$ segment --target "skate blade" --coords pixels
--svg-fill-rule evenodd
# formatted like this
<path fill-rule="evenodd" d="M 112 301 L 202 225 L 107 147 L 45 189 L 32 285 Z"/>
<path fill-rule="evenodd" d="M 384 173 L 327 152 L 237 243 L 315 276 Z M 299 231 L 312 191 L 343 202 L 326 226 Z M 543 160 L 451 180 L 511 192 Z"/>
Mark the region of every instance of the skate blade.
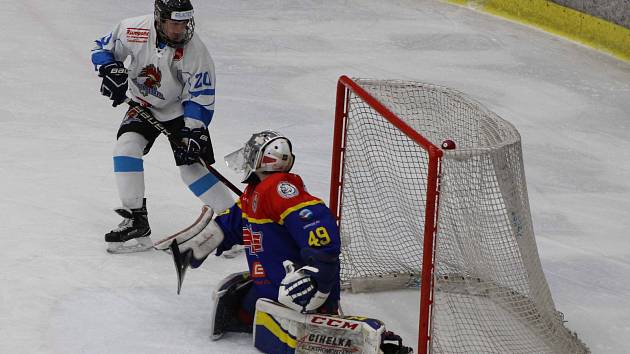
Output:
<path fill-rule="evenodd" d="M 142 237 L 130 240 L 126 242 L 109 242 L 108 245 L 107 252 L 114 254 L 119 254 L 141 252 L 147 251 L 153 249 L 153 243 L 150 237 Z"/>
<path fill-rule="evenodd" d="M 216 334 L 214 332 L 211 336 L 211 340 L 214 341 L 216 341 L 220 339 L 224 336 L 225 333 L 223 332 L 219 333 Z"/>

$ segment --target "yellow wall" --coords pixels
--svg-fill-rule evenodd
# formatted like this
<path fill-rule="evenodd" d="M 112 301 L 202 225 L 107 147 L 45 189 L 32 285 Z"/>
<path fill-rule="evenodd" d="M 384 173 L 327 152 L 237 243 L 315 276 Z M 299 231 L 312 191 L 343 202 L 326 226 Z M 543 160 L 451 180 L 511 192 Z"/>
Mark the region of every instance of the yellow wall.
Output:
<path fill-rule="evenodd" d="M 555 34 L 563 36 L 600 50 L 605 51 L 621 59 L 630 61 L 630 29 L 611 23 L 599 18 L 559 5 L 547 0 L 447 0 L 448 2 L 463 5 L 472 4 L 486 12 L 538 27 Z"/>

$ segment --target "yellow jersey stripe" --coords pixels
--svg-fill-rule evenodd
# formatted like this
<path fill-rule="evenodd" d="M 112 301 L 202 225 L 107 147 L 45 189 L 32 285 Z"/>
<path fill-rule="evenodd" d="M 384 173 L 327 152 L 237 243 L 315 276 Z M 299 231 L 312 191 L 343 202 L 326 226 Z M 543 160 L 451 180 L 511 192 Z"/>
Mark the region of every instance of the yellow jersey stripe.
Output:
<path fill-rule="evenodd" d="M 280 216 L 279 224 L 281 225 L 284 223 L 284 219 L 291 213 L 304 207 L 311 206 L 319 204 L 323 204 L 325 203 L 321 200 L 318 199 L 309 201 L 301 203 L 300 203 L 292 207 L 285 210 Z"/>
<path fill-rule="evenodd" d="M 250 217 L 245 213 L 243 211 L 242 216 L 245 220 L 246 218 L 248 222 L 254 224 L 261 224 L 271 223 L 275 222 L 271 219 L 257 219 Z"/>
<path fill-rule="evenodd" d="M 230 213 L 230 211 L 231 207 L 222 212 L 217 213 L 217 216 L 226 215 Z M 238 200 L 234 203 L 239 207 L 237 208 L 242 209 L 241 206 L 240 200 Z"/>

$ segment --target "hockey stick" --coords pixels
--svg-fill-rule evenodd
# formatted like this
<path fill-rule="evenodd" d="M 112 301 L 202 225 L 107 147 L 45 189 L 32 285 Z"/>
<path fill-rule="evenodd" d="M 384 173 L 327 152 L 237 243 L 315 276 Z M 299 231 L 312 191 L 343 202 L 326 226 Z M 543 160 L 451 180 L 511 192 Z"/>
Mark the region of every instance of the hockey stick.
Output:
<path fill-rule="evenodd" d="M 137 116 L 153 126 L 161 133 L 165 135 L 171 142 L 178 146 L 183 146 L 182 141 L 176 141 L 174 135 L 163 126 L 161 122 L 156 119 L 151 112 L 144 108 L 143 106 L 127 97 L 125 101 L 131 108 L 135 110 Z M 225 185 L 234 193 L 239 197 L 243 192 L 209 164 L 200 157 L 199 158 L 199 162 L 204 166 L 220 181 Z"/>
<path fill-rule="evenodd" d="M 183 142 L 175 140 L 175 136 L 162 125 L 153 115 L 153 114 L 138 103 L 128 98 L 124 101 L 135 111 L 136 116 L 155 127 L 159 132 L 163 134 L 172 142 L 177 146 L 183 146 Z M 186 252 L 183 254 L 180 252 L 176 241 L 174 239 L 169 246 L 175 267 L 177 276 L 177 294 L 180 294 L 186 271 L 190 265 L 191 252 Z M 242 195 L 242 191 L 239 189 L 208 163 L 199 156 L 198 161 L 204 166 L 220 181 L 239 197 Z"/>
<path fill-rule="evenodd" d="M 182 243 L 190 240 L 202 232 L 211 220 L 213 213 L 209 206 L 205 205 L 202 208 L 202 213 L 192 225 L 182 230 L 155 243 L 155 247 L 160 250 L 168 251 L 169 249 L 173 260 L 177 277 L 177 294 L 180 294 L 185 275 L 188 268 L 191 264 L 192 254 L 192 250 L 189 249 L 182 253 L 179 248 L 177 238 L 184 236 L 188 239 L 182 241 Z M 168 245 L 168 249 L 163 248 L 165 244 Z"/>
<path fill-rule="evenodd" d="M 169 248 L 171 251 L 174 263 L 176 269 L 178 285 L 177 286 L 177 293 L 179 296 L 181 289 L 187 269 L 190 264 L 190 257 L 191 251 L 185 252 L 183 256 L 180 251 L 176 240 L 173 240 L 170 245 Z"/>

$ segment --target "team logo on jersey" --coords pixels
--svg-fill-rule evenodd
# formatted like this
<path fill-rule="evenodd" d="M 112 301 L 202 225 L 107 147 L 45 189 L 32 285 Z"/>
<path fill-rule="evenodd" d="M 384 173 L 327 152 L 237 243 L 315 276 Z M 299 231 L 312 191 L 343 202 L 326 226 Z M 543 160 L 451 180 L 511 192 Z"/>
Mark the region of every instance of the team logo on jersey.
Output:
<path fill-rule="evenodd" d="M 249 255 L 257 255 L 255 254 L 263 251 L 262 241 L 263 237 L 262 232 L 254 232 L 245 226 L 243 229 L 243 244 L 244 248 L 248 249 Z"/>
<path fill-rule="evenodd" d="M 161 86 L 161 71 L 152 64 L 151 64 L 141 70 L 139 77 L 145 78 L 144 85 L 149 88 L 157 88 Z"/>
<path fill-rule="evenodd" d="M 260 262 L 256 261 L 257 262 L 253 262 L 251 269 L 251 277 L 255 279 L 256 278 L 265 278 L 266 276 L 265 270 Z"/>
<path fill-rule="evenodd" d="M 150 64 L 142 69 L 141 69 L 140 73 L 137 78 L 131 79 L 138 88 L 143 96 L 151 95 L 163 100 L 165 99 L 162 93 L 159 92 L 158 89 L 161 85 L 161 81 L 162 75 L 160 69 L 153 64 Z M 145 79 L 141 83 L 139 79 Z"/>
<path fill-rule="evenodd" d="M 301 220 L 307 222 L 305 221 L 310 221 L 313 217 L 314 214 L 313 213 L 310 209 L 306 209 L 306 208 L 300 211 L 298 215 L 300 219 Z"/>
<path fill-rule="evenodd" d="M 145 28 L 127 28 L 127 41 L 130 43 L 146 43 L 148 42 L 149 34 L 150 30 Z"/>
<path fill-rule="evenodd" d="M 287 199 L 292 198 L 300 194 L 298 190 L 294 185 L 288 182 L 284 181 L 280 183 L 279 183 L 277 187 L 277 191 L 279 195 L 283 198 Z"/>

